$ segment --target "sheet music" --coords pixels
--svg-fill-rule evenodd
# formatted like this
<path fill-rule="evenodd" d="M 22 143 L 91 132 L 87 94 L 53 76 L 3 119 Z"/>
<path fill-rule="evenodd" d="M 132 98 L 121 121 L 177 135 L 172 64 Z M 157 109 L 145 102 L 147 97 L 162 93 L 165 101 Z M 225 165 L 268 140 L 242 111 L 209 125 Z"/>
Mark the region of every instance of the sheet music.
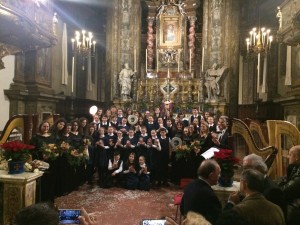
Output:
<path fill-rule="evenodd" d="M 213 147 L 209 149 L 200 155 L 202 156 L 206 159 L 209 159 L 213 157 L 214 156 L 214 152 L 219 152 L 219 149 L 214 147 Z"/>

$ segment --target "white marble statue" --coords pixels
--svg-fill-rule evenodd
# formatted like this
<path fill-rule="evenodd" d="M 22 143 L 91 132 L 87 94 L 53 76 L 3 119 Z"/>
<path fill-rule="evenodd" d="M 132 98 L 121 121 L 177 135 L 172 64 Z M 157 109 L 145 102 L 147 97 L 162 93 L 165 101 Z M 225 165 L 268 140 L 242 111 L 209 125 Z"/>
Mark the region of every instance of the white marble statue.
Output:
<path fill-rule="evenodd" d="M 277 7 L 278 13 L 277 11 L 276 18 L 278 18 L 279 26 L 279 30 L 283 29 L 282 28 L 282 13 L 280 7 Z"/>
<path fill-rule="evenodd" d="M 132 69 L 130 68 L 128 63 L 125 63 L 124 65 L 125 69 L 124 67 L 119 74 L 119 79 L 118 81 L 121 87 L 121 97 L 123 100 L 127 100 L 130 99 L 130 95 L 131 91 L 132 80 L 134 73 Z"/>
<path fill-rule="evenodd" d="M 226 66 L 221 67 L 223 68 L 218 68 L 218 67 L 217 63 L 214 63 L 211 68 L 206 71 L 205 76 L 205 82 L 204 84 L 207 90 L 208 100 L 209 101 L 217 101 L 218 99 L 218 95 L 220 94 L 220 90 L 219 81 L 227 68 Z"/>

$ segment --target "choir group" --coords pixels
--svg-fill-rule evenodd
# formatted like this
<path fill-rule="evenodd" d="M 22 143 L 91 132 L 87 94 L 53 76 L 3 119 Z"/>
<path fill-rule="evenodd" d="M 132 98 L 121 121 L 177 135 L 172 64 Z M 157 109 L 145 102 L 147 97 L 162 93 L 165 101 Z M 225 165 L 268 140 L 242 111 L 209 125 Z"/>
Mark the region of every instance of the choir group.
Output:
<path fill-rule="evenodd" d="M 197 169 L 204 158 L 200 155 L 211 147 L 228 148 L 227 116 L 221 116 L 215 125 L 216 118 L 208 112 L 201 116 L 196 108 L 192 110 L 192 115 L 187 117 L 181 113 L 175 116 L 168 112 L 162 114 L 160 108 L 156 108 L 152 114 L 148 111 L 141 113 L 130 109 L 126 111 L 112 106 L 104 112 L 100 107 L 93 116 L 93 122 L 84 117 L 67 122 L 64 118 L 59 118 L 52 126 L 46 121 L 41 123 L 37 134 L 32 137 L 31 144 L 36 146 L 32 159 L 44 160 L 50 164 L 50 168 L 44 171 L 41 184 L 42 201 L 54 200 L 54 196 L 60 196 L 75 190 L 83 183 L 94 184 L 94 173 L 98 172 L 98 186 L 105 188 L 116 186 L 131 189 L 147 190 L 169 185 L 167 182 L 178 183 L 182 177 L 195 178 Z M 198 147 L 189 153 L 189 157 L 176 159 L 176 144 L 172 141 L 175 137 L 188 147 L 196 141 L 200 143 Z M 54 144 L 59 147 L 68 145 L 67 151 L 57 151 L 55 158 L 45 152 L 45 145 Z"/>

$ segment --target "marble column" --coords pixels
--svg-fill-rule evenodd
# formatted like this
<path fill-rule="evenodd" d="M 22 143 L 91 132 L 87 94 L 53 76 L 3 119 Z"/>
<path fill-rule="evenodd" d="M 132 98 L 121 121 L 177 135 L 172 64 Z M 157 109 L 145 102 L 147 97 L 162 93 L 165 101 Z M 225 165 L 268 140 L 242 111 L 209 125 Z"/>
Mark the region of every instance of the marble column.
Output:
<path fill-rule="evenodd" d="M 189 62 L 191 67 L 191 71 L 193 71 L 193 65 L 195 54 L 195 23 L 197 18 L 194 16 L 190 16 L 188 17 L 190 25 L 189 30 L 189 39 L 188 43 L 189 49 L 190 61 L 192 62 Z"/>
<path fill-rule="evenodd" d="M 113 0 L 111 9 L 108 12 L 106 39 L 107 40 L 106 61 L 107 67 L 106 88 L 105 93 L 107 94 L 105 100 L 108 101 L 120 99 L 120 86 L 118 82 L 119 74 L 123 68 L 125 63 L 128 63 L 130 68 L 134 70 L 137 69 L 136 74 L 139 74 L 140 67 L 139 64 L 140 60 L 141 20 L 141 4 L 139 0 Z"/>
<path fill-rule="evenodd" d="M 220 101 L 222 101 L 232 105 L 230 114 L 233 116 L 237 116 L 238 88 L 238 76 L 239 54 L 239 0 L 204 0 L 203 5 L 203 46 L 205 54 L 204 67 L 204 72 L 215 63 L 220 67 L 225 66 L 229 68 L 229 74 L 222 83 L 222 89 Z"/>
<path fill-rule="evenodd" d="M 147 71 L 151 71 L 153 67 L 153 60 L 154 56 L 153 47 L 153 39 L 154 41 L 153 34 L 153 27 L 154 17 L 148 17 L 147 21 L 148 23 L 147 41 Z"/>

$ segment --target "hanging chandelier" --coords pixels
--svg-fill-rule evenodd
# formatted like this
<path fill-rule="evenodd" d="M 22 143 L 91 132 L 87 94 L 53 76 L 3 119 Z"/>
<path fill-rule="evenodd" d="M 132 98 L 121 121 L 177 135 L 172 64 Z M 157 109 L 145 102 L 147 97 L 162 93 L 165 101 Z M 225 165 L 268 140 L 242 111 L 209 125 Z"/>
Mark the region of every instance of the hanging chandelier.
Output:
<path fill-rule="evenodd" d="M 75 37 L 71 39 L 72 44 L 72 48 L 73 56 L 79 57 L 78 58 L 82 66 L 82 70 L 85 70 L 85 63 L 88 58 L 94 56 L 95 54 L 95 50 L 96 42 L 97 41 L 93 40 L 93 36 L 92 32 L 87 32 L 84 30 L 80 31 L 82 32 L 76 31 L 75 33 Z"/>
<path fill-rule="evenodd" d="M 247 53 L 249 54 L 253 54 L 267 53 L 271 48 L 271 44 L 273 40 L 273 36 L 270 35 L 271 30 L 264 27 L 262 28 L 258 28 L 258 30 L 255 26 L 250 32 L 249 31 L 250 37 L 246 38 L 247 49 Z"/>

